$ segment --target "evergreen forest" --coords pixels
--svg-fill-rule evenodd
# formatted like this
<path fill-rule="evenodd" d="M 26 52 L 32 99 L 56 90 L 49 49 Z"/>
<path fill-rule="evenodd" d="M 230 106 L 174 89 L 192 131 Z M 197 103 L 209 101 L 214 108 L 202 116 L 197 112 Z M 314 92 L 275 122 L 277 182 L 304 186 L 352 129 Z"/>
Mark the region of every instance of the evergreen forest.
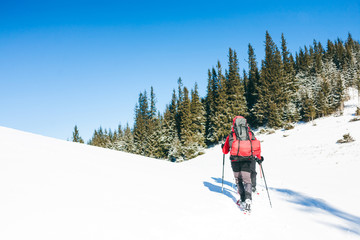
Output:
<path fill-rule="evenodd" d="M 155 91 L 151 86 L 150 92 L 145 91 L 140 93 L 135 108 L 135 117 L 134 126 L 120 126 L 115 130 L 98 128 L 87 144 L 177 162 L 188 160 L 202 154 L 205 148 L 221 142 L 229 135 L 233 117 L 240 115 L 246 117 L 251 128 L 268 128 L 272 129 L 285 128 L 291 128 L 293 123 L 301 121 L 306 122 L 332 114 L 342 114 L 343 104 L 346 97 L 345 89 L 349 87 L 360 89 L 360 41 L 355 41 L 349 32 L 346 40 L 327 41 L 326 45 L 314 40 L 312 45 L 302 47 L 294 54 L 288 51 L 285 35 L 281 35 L 281 45 L 277 46 L 267 31 L 265 37 L 265 52 L 264 59 L 260 61 L 256 58 L 255 51 L 251 44 L 248 45 L 247 70 L 240 71 L 237 53 L 234 49 L 228 49 L 228 61 L 225 67 L 218 61 L 213 68 L 208 69 L 208 79 L 206 96 L 200 97 L 197 83 L 190 89 L 183 85 L 182 78 L 177 79 L 178 87 L 172 91 L 172 97 L 163 113 L 157 110 Z M 79 135 L 77 126 L 74 127 L 73 142 L 84 142 Z"/>

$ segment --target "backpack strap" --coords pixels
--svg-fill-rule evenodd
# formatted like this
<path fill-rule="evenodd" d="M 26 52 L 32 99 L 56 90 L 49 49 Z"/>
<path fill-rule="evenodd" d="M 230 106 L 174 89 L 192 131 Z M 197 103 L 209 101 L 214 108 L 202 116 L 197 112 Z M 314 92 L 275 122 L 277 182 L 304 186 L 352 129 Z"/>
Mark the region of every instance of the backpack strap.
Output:
<path fill-rule="evenodd" d="M 249 126 L 246 127 L 248 127 L 247 136 L 250 142 L 251 150 L 251 158 L 253 158 L 253 152 L 252 139 L 250 137 L 249 131 L 250 132 L 252 133 L 252 138 L 254 135 L 251 131 Z"/>

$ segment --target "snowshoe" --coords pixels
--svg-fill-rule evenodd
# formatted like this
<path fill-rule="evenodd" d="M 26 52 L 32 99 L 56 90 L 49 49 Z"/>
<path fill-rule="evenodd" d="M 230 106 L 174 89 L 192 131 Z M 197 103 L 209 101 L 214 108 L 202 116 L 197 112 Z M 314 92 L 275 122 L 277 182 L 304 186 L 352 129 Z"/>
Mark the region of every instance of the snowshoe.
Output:
<path fill-rule="evenodd" d="M 251 200 L 250 199 L 246 199 L 245 204 L 244 211 L 249 212 L 251 211 Z"/>
<path fill-rule="evenodd" d="M 240 198 L 239 201 L 238 199 L 236 203 L 241 210 L 244 210 L 245 206 L 245 202 L 243 202 Z"/>

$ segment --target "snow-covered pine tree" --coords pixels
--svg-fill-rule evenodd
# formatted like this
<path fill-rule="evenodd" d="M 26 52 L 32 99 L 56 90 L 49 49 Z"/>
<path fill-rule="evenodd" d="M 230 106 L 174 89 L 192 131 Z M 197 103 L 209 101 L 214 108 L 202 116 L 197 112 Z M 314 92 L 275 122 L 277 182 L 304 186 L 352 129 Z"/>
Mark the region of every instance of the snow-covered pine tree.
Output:
<path fill-rule="evenodd" d="M 177 98 L 175 90 L 173 90 L 172 98 L 170 104 L 166 108 L 163 119 L 161 127 L 160 141 L 160 145 L 163 154 L 163 158 L 166 158 L 172 161 L 176 160 L 180 155 L 180 146 L 178 137 L 177 124 L 176 118 L 178 117 L 177 110 Z M 174 142 L 177 145 L 173 145 Z"/>
<path fill-rule="evenodd" d="M 135 111 L 135 118 L 133 134 L 134 134 L 134 143 L 136 147 L 136 153 L 142 155 L 147 156 L 147 151 L 149 132 L 150 114 L 148 102 L 147 93 L 145 90 L 144 93 L 140 93 L 139 95 L 138 104 L 136 104 Z"/>
<path fill-rule="evenodd" d="M 322 102 L 316 102 L 317 110 L 322 109 L 323 111 L 317 114 L 319 117 L 328 115 L 334 112 L 342 106 L 342 102 L 344 98 L 344 94 L 343 83 L 341 76 L 337 68 L 335 63 L 331 60 L 325 58 L 325 62 L 323 63 L 322 72 L 321 76 L 322 76 L 321 88 L 316 94 L 320 96 L 324 95 L 325 99 L 324 106 L 321 106 Z"/>
<path fill-rule="evenodd" d="M 198 91 L 198 86 L 196 82 L 194 88 L 191 92 L 190 112 L 191 122 L 190 130 L 192 134 L 192 138 L 194 143 L 194 156 L 198 155 L 203 152 L 203 150 L 205 146 L 205 140 L 204 136 L 205 132 L 205 112 L 203 104 L 201 102 L 200 97 Z"/>
<path fill-rule="evenodd" d="M 285 105 L 286 100 L 288 97 L 284 91 L 286 84 L 283 77 L 283 73 L 281 57 L 280 52 L 268 32 L 266 32 L 265 51 L 265 58 L 262 62 L 262 67 L 261 67 L 259 83 L 257 87 L 257 90 L 259 94 L 259 98 L 252 111 L 255 117 L 257 122 L 261 125 L 267 125 L 270 127 L 279 127 L 283 125 L 282 118 L 282 112 Z"/>
<path fill-rule="evenodd" d="M 360 64 L 359 60 L 360 54 L 360 50 L 357 49 L 357 46 L 359 46 L 359 43 L 354 41 L 352 38 L 351 34 L 349 33 L 347 39 L 345 43 L 345 68 L 341 73 L 345 82 L 345 87 L 354 86 L 356 86 L 356 82 L 359 77 L 359 71 Z"/>
<path fill-rule="evenodd" d="M 328 80 L 323 78 L 321 81 L 319 90 L 315 95 L 315 99 L 316 111 L 318 116 L 321 117 L 328 115 L 330 111 L 330 107 L 329 103 L 328 98 L 330 91 L 330 86 L 328 82 Z"/>
<path fill-rule="evenodd" d="M 206 120 L 205 129 L 205 139 L 207 146 L 218 142 L 219 139 L 218 132 L 219 123 L 218 125 L 219 118 L 218 120 L 219 114 L 219 108 L 222 106 L 218 106 L 221 88 L 221 81 L 223 77 L 221 70 L 221 65 L 219 61 L 217 66 L 218 70 L 218 73 L 213 66 L 212 71 L 208 70 L 208 79 L 207 94 L 204 101 L 205 109 L 205 116 Z"/>
<path fill-rule="evenodd" d="M 354 43 L 353 49 L 354 57 L 355 73 L 354 76 L 354 85 L 358 90 L 358 112 L 360 112 L 360 42 L 358 41 L 353 41 Z"/>
<path fill-rule="evenodd" d="M 156 119 L 153 126 L 152 125 L 152 130 L 149 136 L 148 143 L 148 154 L 147 156 L 155 158 L 165 158 L 167 157 L 163 154 L 162 143 L 161 141 L 162 133 L 161 123 L 162 121 L 160 113 L 159 115 Z"/>
<path fill-rule="evenodd" d="M 327 114 L 328 109 L 327 104 L 327 93 L 329 88 L 327 80 L 323 73 L 324 65 L 323 59 L 324 57 L 324 51 L 321 44 L 314 40 L 312 45 L 314 46 L 304 47 L 305 50 L 300 49 L 300 53 L 297 58 L 296 67 L 296 72 L 295 81 L 298 87 L 297 92 L 297 97 L 295 102 L 298 107 L 298 109 L 301 113 L 301 118 L 305 121 L 311 120 L 317 116 Z"/>
<path fill-rule="evenodd" d="M 130 127 L 128 123 L 127 124 L 124 130 L 124 135 L 123 139 L 124 143 L 122 150 L 123 148 L 123 151 L 131 153 L 136 153 L 136 147 L 134 141 L 134 136 L 133 132 Z"/>
<path fill-rule="evenodd" d="M 153 87 L 151 87 L 150 98 L 149 120 L 148 125 L 148 138 L 147 143 L 148 141 L 147 150 L 147 156 L 152 157 L 159 158 L 162 156 L 161 151 L 161 145 L 159 140 L 161 135 L 161 117 L 160 113 L 157 113 L 156 102 L 156 98 Z"/>
<path fill-rule="evenodd" d="M 301 98 L 303 99 L 303 103 L 302 112 L 303 120 L 308 121 L 313 121 L 316 115 L 316 113 L 315 104 L 314 104 L 312 99 L 305 93 L 305 95 Z"/>
<path fill-rule="evenodd" d="M 121 151 L 125 151 L 124 148 L 125 144 L 124 139 L 124 130 L 122 128 L 121 124 L 119 124 L 117 130 L 114 131 L 114 136 L 113 145 L 115 150 Z"/>
<path fill-rule="evenodd" d="M 216 101 L 216 105 L 215 120 L 215 129 L 216 135 L 215 133 L 216 139 L 215 137 L 216 142 L 220 141 L 224 141 L 226 137 L 230 132 L 230 126 L 226 125 L 227 119 L 227 108 L 226 110 L 227 103 L 227 98 L 226 94 L 227 90 L 227 81 L 223 73 L 222 72 L 222 67 L 220 61 L 218 61 L 216 66 L 218 83 L 218 97 Z"/>
<path fill-rule="evenodd" d="M 341 73 L 339 71 L 336 76 L 331 80 L 332 87 L 330 95 L 332 112 L 336 112 L 337 111 L 341 114 L 343 113 L 344 107 L 345 91 L 345 87 L 344 80 Z"/>
<path fill-rule="evenodd" d="M 295 65 L 294 60 L 291 54 L 287 48 L 287 43 L 283 33 L 281 36 L 281 47 L 283 75 L 283 87 L 284 101 L 284 105 L 282 110 L 283 114 L 282 115 L 282 119 L 284 123 L 289 123 L 299 121 L 300 117 L 299 111 L 297 110 L 296 105 L 297 100 L 296 97 L 296 93 L 298 89 L 298 86 L 295 79 L 295 71 L 294 67 Z"/>
<path fill-rule="evenodd" d="M 191 131 L 191 116 L 190 103 L 189 92 L 186 86 L 183 89 L 183 100 L 180 104 L 179 106 L 178 115 L 180 123 L 180 135 L 179 139 L 182 146 L 183 151 L 181 153 L 184 158 L 189 159 L 191 158 L 193 154 L 191 148 L 193 144 L 193 135 Z"/>
<path fill-rule="evenodd" d="M 169 146 L 170 146 L 168 153 L 168 159 L 173 162 L 180 162 L 184 161 L 184 159 L 182 155 L 182 146 L 178 137 L 176 137 L 171 141 Z"/>

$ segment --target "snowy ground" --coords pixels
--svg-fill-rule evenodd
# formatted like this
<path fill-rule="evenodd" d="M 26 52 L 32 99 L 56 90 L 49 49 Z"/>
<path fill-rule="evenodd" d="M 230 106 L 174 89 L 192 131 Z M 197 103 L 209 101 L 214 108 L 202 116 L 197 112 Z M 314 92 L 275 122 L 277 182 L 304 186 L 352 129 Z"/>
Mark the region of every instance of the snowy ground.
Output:
<path fill-rule="evenodd" d="M 207 150 L 205 154 L 193 160 L 177 164 L 70 142 L 63 141 L 0 127 L 0 239 L 7 240 L 34 239 L 38 240 L 61 239 L 87 240 L 96 239 L 227 239 L 360 239 L 360 187 L 360 121 L 349 122 L 354 116 L 356 101 L 347 101 L 344 116 L 319 119 L 314 123 L 297 124 L 294 130 L 284 131 L 279 130 L 273 135 L 256 135 L 262 142 L 264 161 L 263 165 L 273 207 L 269 203 L 262 179 L 258 173 L 259 195 L 254 196 L 253 212 L 249 217 L 240 212 L 235 203 L 238 197 L 235 191 L 229 160 L 226 156 L 224 193 L 221 189 L 222 155 L 219 145 Z M 348 132 L 357 141 L 343 145 L 335 142 Z"/>

